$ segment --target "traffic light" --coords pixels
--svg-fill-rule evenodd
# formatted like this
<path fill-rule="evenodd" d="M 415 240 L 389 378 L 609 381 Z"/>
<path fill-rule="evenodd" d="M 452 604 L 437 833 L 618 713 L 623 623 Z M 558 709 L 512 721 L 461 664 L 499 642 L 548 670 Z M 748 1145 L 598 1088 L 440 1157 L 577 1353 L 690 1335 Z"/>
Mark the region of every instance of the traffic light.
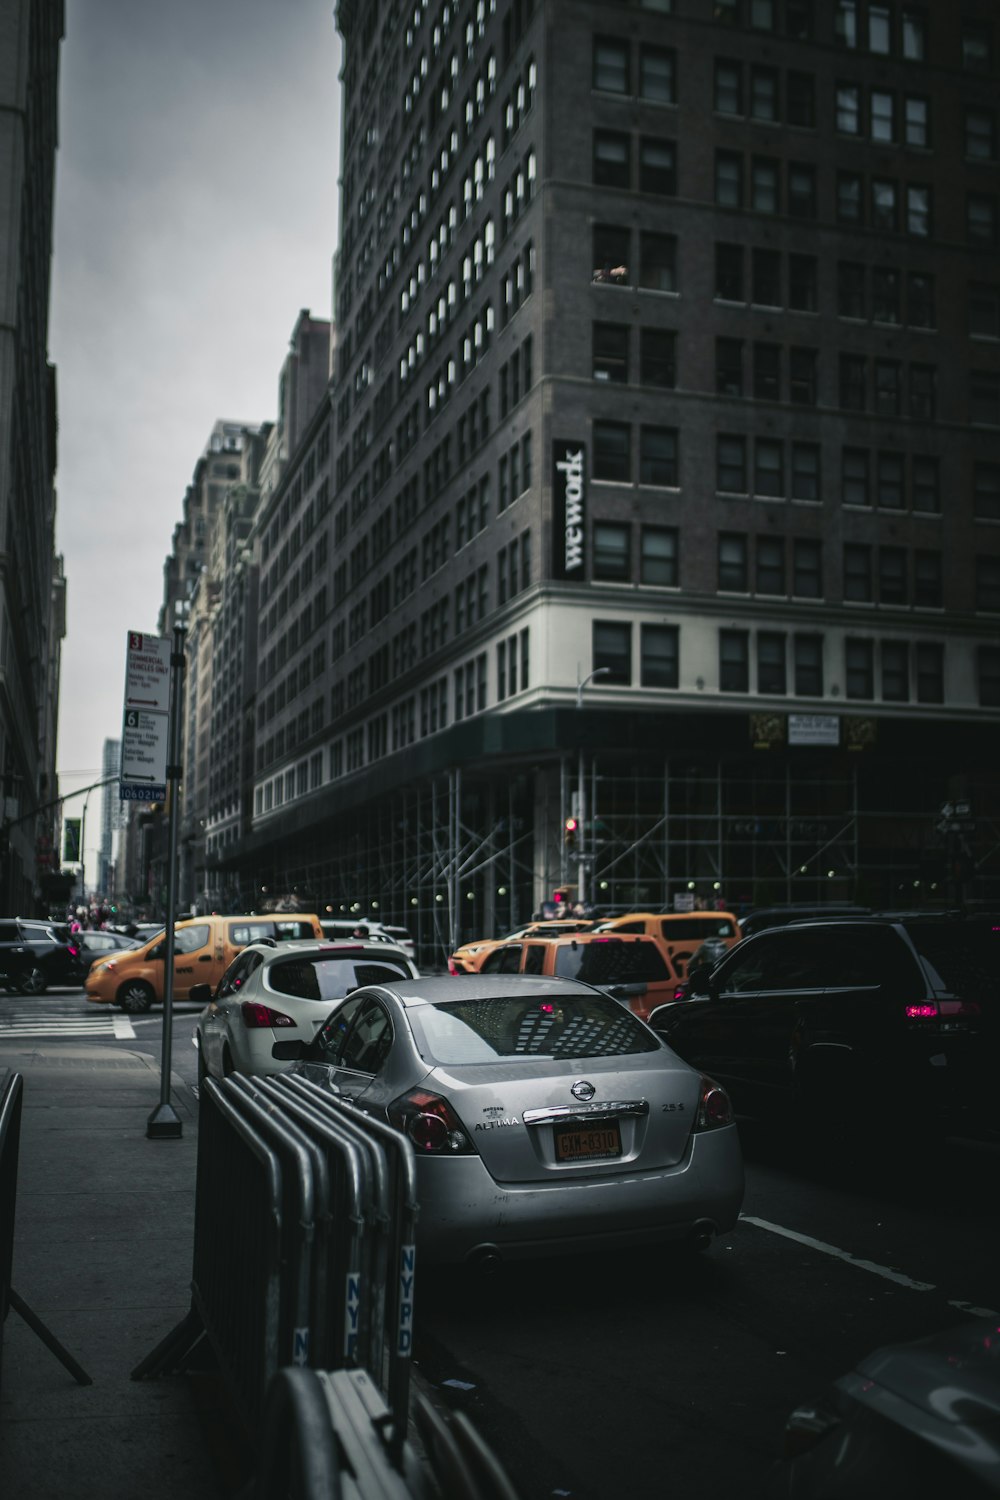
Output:
<path fill-rule="evenodd" d="M 575 849 L 576 845 L 576 839 L 578 828 L 578 821 L 576 817 L 572 816 L 566 818 L 564 827 L 565 831 L 564 839 L 566 848 L 570 850 Z"/>

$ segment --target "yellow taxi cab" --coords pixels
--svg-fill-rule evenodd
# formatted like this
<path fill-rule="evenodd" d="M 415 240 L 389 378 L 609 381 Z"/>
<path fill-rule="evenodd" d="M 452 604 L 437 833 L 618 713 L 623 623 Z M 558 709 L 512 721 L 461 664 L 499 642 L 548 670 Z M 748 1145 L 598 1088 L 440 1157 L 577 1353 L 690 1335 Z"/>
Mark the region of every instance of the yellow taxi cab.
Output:
<path fill-rule="evenodd" d="M 184 1000 L 195 984 L 209 984 L 213 989 L 237 953 L 246 946 L 265 937 L 280 940 L 323 938 L 319 917 L 312 914 L 290 913 L 259 915 L 209 915 L 176 922 L 174 932 L 174 1000 Z M 154 1002 L 163 1000 L 164 982 L 165 934 L 162 930 L 141 947 L 124 951 L 97 961 L 89 971 L 84 985 L 87 1001 L 98 1004 L 114 1004 L 129 1013 L 146 1012 Z"/>
<path fill-rule="evenodd" d="M 742 936 L 737 918 L 732 912 L 713 910 L 672 913 L 636 912 L 600 921 L 593 930 L 601 932 L 642 933 L 655 937 L 664 949 L 680 978 L 684 978 L 691 958 L 703 942 L 709 938 L 721 940 L 727 948 L 734 946 Z"/>
<path fill-rule="evenodd" d="M 681 981 L 660 943 L 653 935 L 602 933 L 592 930 L 553 936 L 530 933 L 522 939 L 498 944 L 484 959 L 478 971 L 483 974 L 515 974 L 572 978 L 589 983 L 624 1002 L 643 1021 L 654 1008 L 674 999 Z"/>
<path fill-rule="evenodd" d="M 513 932 L 502 938 L 475 940 L 457 947 L 447 960 L 448 971 L 451 975 L 479 972 L 486 957 L 499 945 L 529 936 L 556 936 L 566 933 L 588 930 L 595 924 L 587 919 L 546 919 L 532 923 Z"/>

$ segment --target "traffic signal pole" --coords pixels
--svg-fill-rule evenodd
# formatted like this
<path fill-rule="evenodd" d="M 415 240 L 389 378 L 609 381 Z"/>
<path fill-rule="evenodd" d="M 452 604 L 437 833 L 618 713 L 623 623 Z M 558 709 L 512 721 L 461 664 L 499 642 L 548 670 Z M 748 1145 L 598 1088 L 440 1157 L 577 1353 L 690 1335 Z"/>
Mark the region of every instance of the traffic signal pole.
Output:
<path fill-rule="evenodd" d="M 170 1101 L 170 1083 L 172 1059 L 175 924 L 177 901 L 180 806 L 182 705 L 185 664 L 184 644 L 185 627 L 175 623 L 171 656 L 169 739 L 167 774 L 169 816 L 168 891 L 164 948 L 163 1026 L 162 1034 L 160 1103 L 147 1120 L 146 1138 L 177 1138 L 182 1136 L 182 1123 Z"/>

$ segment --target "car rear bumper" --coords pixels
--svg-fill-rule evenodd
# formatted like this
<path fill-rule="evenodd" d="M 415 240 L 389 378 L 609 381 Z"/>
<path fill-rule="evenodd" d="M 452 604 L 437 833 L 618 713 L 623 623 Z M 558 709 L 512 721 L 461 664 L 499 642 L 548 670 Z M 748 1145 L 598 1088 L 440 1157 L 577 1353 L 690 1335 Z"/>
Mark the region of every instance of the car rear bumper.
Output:
<path fill-rule="evenodd" d="M 657 1171 L 517 1184 L 495 1182 L 480 1156 L 417 1160 L 420 1213 L 417 1233 L 418 1257 L 432 1263 L 458 1263 L 488 1258 L 517 1259 L 691 1239 L 699 1231 L 724 1234 L 735 1226 L 744 1197 L 744 1170 L 737 1129 L 733 1126 L 693 1135 L 684 1158 L 675 1166 Z"/>

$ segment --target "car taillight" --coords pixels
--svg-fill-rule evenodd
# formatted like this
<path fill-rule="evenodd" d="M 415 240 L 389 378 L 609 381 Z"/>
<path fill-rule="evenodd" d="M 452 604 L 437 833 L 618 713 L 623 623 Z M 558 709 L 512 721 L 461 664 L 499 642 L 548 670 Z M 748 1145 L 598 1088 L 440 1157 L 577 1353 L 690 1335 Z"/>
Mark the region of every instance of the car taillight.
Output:
<path fill-rule="evenodd" d="M 450 975 L 457 975 L 463 972 L 460 968 L 449 959 L 448 964 L 448 971 Z"/>
<path fill-rule="evenodd" d="M 790 1459 L 810 1450 L 824 1437 L 840 1425 L 840 1419 L 834 1414 L 817 1407 L 803 1406 L 792 1412 L 786 1423 L 784 1438 L 784 1456 Z"/>
<path fill-rule="evenodd" d="M 982 1013 L 978 1002 L 955 999 L 944 999 L 940 1000 L 928 999 L 918 1002 L 908 1003 L 905 1007 L 905 1015 L 908 1020 L 939 1019 L 962 1017 L 977 1017 Z"/>
<path fill-rule="evenodd" d="M 475 1148 L 450 1104 L 442 1097 L 418 1088 L 410 1091 L 393 1102 L 387 1111 L 390 1124 L 408 1136 L 419 1154 L 475 1154 Z"/>
<path fill-rule="evenodd" d="M 244 1026 L 250 1029 L 296 1026 L 296 1022 L 293 1018 L 262 1003 L 246 1001 L 241 1004 L 241 1013 Z"/>
<path fill-rule="evenodd" d="M 693 1130 L 700 1131 L 724 1127 L 732 1124 L 734 1119 L 731 1101 L 725 1089 L 709 1076 L 701 1076 L 701 1092 Z"/>

